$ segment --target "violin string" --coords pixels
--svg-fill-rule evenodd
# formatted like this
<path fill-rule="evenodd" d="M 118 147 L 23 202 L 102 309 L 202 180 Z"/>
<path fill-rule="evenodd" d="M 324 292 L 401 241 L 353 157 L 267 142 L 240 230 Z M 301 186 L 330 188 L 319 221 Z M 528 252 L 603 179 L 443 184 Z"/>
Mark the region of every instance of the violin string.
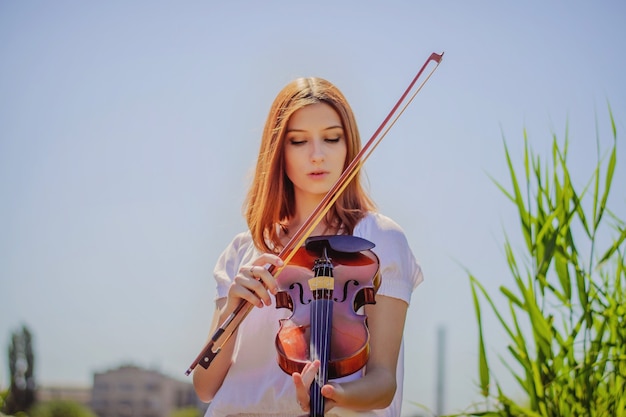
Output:
<path fill-rule="evenodd" d="M 334 287 L 334 282 L 331 278 L 330 282 L 333 283 L 332 287 L 325 288 L 325 292 L 326 318 L 324 322 L 327 327 L 324 333 L 325 338 L 324 343 L 324 349 L 326 362 L 324 370 L 324 375 L 321 376 L 321 382 L 320 387 L 324 385 L 327 381 L 331 347 L 330 344 L 332 340 L 332 312 L 333 304 L 332 298 Z M 324 275 L 327 277 L 333 277 L 333 266 L 331 260 L 326 253 L 325 267 L 325 271 Z M 324 399 L 321 393 L 321 387 L 320 390 L 320 399 L 322 406 Z"/>
<path fill-rule="evenodd" d="M 317 337 L 318 333 L 318 306 L 319 300 L 316 299 L 318 295 L 315 291 L 315 287 L 313 287 L 314 294 L 312 300 L 312 308 L 310 320 L 311 321 L 310 342 L 311 347 L 310 352 L 311 356 L 310 360 L 313 361 L 318 357 L 317 350 L 319 349 L 319 345 Z M 311 387 L 310 392 L 310 409 L 312 416 L 315 412 L 319 399 L 317 394 L 319 385 L 319 371 L 314 378 L 314 382 Z M 315 259 L 315 276 L 319 276 L 319 259 Z"/>
<path fill-rule="evenodd" d="M 318 291 L 313 304 L 311 314 L 311 327 L 316 330 L 311 332 L 310 338 L 313 340 L 311 352 L 311 360 L 320 359 L 320 368 L 318 372 L 315 376 L 310 395 L 310 408 L 315 416 L 319 411 L 323 412 L 324 404 L 324 398 L 321 393 L 321 388 L 326 382 L 328 373 L 329 359 L 330 337 L 332 330 L 332 312 L 331 297 L 332 291 L 327 285 L 327 280 L 322 286 L 314 288 Z M 316 260 L 315 276 L 326 279 L 333 276 L 332 271 L 332 264 L 327 255 L 326 249 L 324 249 L 324 257 Z M 321 307 L 319 303 L 323 304 Z"/>
<path fill-rule="evenodd" d="M 325 381 L 325 373 L 326 375 L 328 365 L 327 360 L 327 347 L 328 332 L 327 323 L 328 325 L 329 304 L 327 298 L 327 294 L 328 288 L 324 285 L 321 292 L 322 311 L 320 316 L 322 321 L 322 327 L 319 332 L 318 338 L 320 343 L 321 359 L 322 361 L 318 375 L 318 387 L 316 391 L 316 395 L 319 392 L 317 405 L 319 409 L 323 404 L 323 398 L 321 394 L 321 388 Z M 327 268 L 328 268 L 328 258 L 325 248 L 324 253 L 324 258 L 322 262 L 322 276 L 326 278 L 329 276 Z"/>

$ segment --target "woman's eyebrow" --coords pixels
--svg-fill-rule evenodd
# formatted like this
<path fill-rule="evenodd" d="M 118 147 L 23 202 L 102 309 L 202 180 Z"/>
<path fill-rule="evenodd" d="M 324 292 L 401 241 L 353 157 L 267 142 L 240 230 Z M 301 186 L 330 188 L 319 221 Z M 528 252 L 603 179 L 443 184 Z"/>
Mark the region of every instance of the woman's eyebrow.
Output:
<path fill-rule="evenodd" d="M 341 125 L 334 125 L 321 129 L 324 131 L 336 129 L 340 129 L 343 130 L 343 126 Z M 309 130 L 303 129 L 292 128 L 286 130 L 287 133 L 294 132 L 306 132 Z"/>

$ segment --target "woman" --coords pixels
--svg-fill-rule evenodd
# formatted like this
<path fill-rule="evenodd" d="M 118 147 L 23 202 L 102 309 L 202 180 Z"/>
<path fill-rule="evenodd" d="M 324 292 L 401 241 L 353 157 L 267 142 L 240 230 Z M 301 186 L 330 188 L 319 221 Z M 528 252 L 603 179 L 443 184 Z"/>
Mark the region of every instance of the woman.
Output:
<path fill-rule="evenodd" d="M 210 403 L 206 416 L 296 416 L 309 412 L 309 388 L 320 366 L 318 360 L 308 364 L 301 373 L 286 374 L 277 366 L 274 339 L 279 329 L 279 320 L 290 316 L 291 310 L 274 308 L 277 282 L 267 269 L 268 265 L 282 266 L 282 261 L 277 255 L 314 209 L 360 150 L 361 142 L 353 113 L 343 94 L 328 81 L 318 78 L 302 78 L 289 83 L 277 96 L 272 106 L 264 129 L 253 182 L 248 193 L 245 212 L 249 230 L 236 236 L 219 258 L 214 273 L 217 284 L 217 299 L 211 335 L 243 299 L 255 306 L 207 370 L 197 366 L 192 377 L 199 399 Z M 364 307 L 370 334 L 370 356 L 363 370 L 347 377 L 329 381 L 320 391 L 325 398 L 326 416 L 399 416 L 402 398 L 403 365 L 402 338 L 406 314 L 412 291 L 422 280 L 422 275 L 401 228 L 390 219 L 375 211 L 374 204 L 364 191 L 357 174 L 313 232 L 311 236 L 339 234 L 358 236 L 373 242 L 380 262 L 381 283 L 376 296 L 376 303 Z"/>

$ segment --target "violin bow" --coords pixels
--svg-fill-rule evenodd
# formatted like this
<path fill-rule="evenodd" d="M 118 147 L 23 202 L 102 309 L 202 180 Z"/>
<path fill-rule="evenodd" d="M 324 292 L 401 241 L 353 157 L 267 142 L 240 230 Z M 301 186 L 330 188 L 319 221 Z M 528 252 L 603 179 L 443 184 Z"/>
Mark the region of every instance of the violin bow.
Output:
<path fill-rule="evenodd" d="M 311 214 L 295 233 L 278 255 L 283 261 L 286 266 L 313 231 L 361 168 L 362 166 L 430 78 L 438 67 L 443 57 L 443 52 L 439 54 L 433 52 L 424 63 L 419 71 L 386 117 L 368 141 L 350 163 L 339 178 Z M 185 372 L 187 376 L 199 365 L 206 369 L 221 350 L 254 306 L 243 299 L 235 309 L 226 319 L 213 334 L 200 353 Z M 435 64 L 419 84 L 416 83 L 430 64 Z M 275 271 L 275 267 L 271 265 L 268 269 L 274 276 L 278 276 L 282 268 Z"/>

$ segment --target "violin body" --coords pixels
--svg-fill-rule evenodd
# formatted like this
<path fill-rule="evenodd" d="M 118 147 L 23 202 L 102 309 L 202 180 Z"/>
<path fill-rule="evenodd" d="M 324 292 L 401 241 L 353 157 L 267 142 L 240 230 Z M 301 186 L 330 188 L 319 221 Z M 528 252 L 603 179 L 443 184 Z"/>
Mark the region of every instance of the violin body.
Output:
<path fill-rule="evenodd" d="M 280 291 L 276 296 L 277 308 L 289 308 L 292 312 L 291 318 L 280 320 L 280 329 L 275 339 L 279 365 L 286 373 L 301 372 L 307 362 L 317 358 L 322 364 L 321 374 L 326 374 L 325 379 L 337 378 L 355 373 L 365 365 L 369 356 L 369 332 L 367 328 L 367 317 L 359 310 L 366 304 L 374 304 L 376 291 L 379 285 L 379 259 L 370 249 L 375 245 L 367 240 L 352 236 L 313 236 L 297 252 L 289 265 L 285 267 L 277 277 Z"/>

